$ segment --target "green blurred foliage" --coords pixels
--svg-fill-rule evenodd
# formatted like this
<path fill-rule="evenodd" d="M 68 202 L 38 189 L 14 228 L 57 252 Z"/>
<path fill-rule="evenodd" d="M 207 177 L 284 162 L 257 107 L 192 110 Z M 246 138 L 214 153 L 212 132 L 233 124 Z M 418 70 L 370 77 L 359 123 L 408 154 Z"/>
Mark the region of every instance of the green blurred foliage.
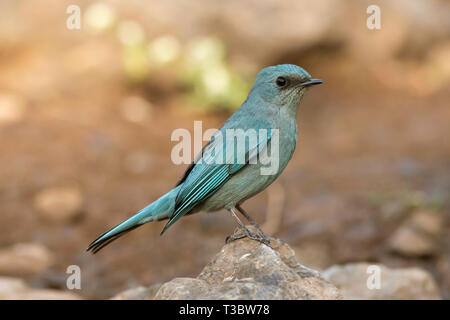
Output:
<path fill-rule="evenodd" d="M 187 86 L 188 90 L 185 96 L 191 105 L 195 105 L 199 108 L 203 108 L 220 107 L 226 109 L 234 109 L 242 103 L 248 93 L 249 85 L 226 61 L 226 53 L 225 46 L 219 39 L 211 37 L 206 37 L 191 41 L 188 45 L 187 53 L 184 59 L 183 67 L 179 74 L 184 84 Z"/>
<path fill-rule="evenodd" d="M 149 74 L 149 62 L 146 55 L 145 47 L 141 44 L 135 44 L 131 45 L 123 46 L 122 53 L 123 65 L 125 73 L 129 80 L 133 82 L 139 83 L 144 81 L 148 78 Z"/>
<path fill-rule="evenodd" d="M 115 30 L 116 36 L 122 47 L 122 59 L 124 74 L 128 81 L 135 84 L 140 84 L 152 79 L 162 72 L 166 73 L 176 81 L 183 89 L 180 95 L 183 104 L 193 110 L 205 110 L 214 109 L 233 110 L 243 102 L 250 88 L 249 82 L 238 72 L 234 70 L 227 59 L 225 44 L 217 37 L 207 36 L 194 39 L 183 45 L 175 36 L 169 34 L 160 36 L 153 39 L 147 39 L 145 32 L 138 22 L 133 20 L 120 21 L 116 16 L 114 11 L 106 5 L 102 4 L 88 9 L 86 20 L 94 34 L 101 34 L 110 30 Z"/>
<path fill-rule="evenodd" d="M 371 193 L 368 197 L 368 201 L 373 207 L 377 208 L 381 208 L 394 203 L 399 212 L 400 211 L 404 212 L 420 208 L 426 208 L 438 210 L 444 206 L 446 198 L 444 194 L 439 193 L 427 194 L 421 191 L 407 190 L 403 190 L 396 192 L 392 193 Z"/>
<path fill-rule="evenodd" d="M 148 45 L 140 44 L 124 44 L 123 56 L 125 76 L 134 82 L 143 82 L 155 75 L 153 71 L 164 72 L 175 78 L 182 86 L 184 90 L 181 94 L 184 103 L 194 109 L 207 110 L 213 108 L 232 110 L 243 102 L 249 90 L 249 83 L 237 72 L 231 66 L 226 59 L 226 51 L 224 43 L 220 39 L 213 37 L 205 37 L 193 40 L 183 47 L 175 37 L 170 35 L 165 35 L 151 40 Z"/>

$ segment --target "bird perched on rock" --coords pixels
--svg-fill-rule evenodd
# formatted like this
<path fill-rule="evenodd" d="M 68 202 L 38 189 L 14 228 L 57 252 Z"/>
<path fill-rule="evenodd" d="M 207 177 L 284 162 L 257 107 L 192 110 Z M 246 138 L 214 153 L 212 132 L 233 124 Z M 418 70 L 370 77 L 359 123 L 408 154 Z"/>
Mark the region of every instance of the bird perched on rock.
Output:
<path fill-rule="evenodd" d="M 241 204 L 266 188 L 280 175 L 293 155 L 297 141 L 297 127 L 296 116 L 299 104 L 308 86 L 323 83 L 318 79 L 314 79 L 301 67 L 289 64 L 268 67 L 260 71 L 246 100 L 215 134 L 189 167 L 173 189 L 131 217 L 105 233 L 92 242 L 87 249 L 95 253 L 124 234 L 148 222 L 169 219 L 161 234 L 180 218 L 185 215 L 201 211 L 211 212 L 226 209 L 235 217 L 244 236 L 267 243 L 269 238 L 262 231 L 251 217 L 242 209 Z M 249 231 L 239 218 L 236 211 L 240 212 L 257 229 L 258 233 Z M 236 238 L 229 237 L 227 241 L 231 241 Z"/>

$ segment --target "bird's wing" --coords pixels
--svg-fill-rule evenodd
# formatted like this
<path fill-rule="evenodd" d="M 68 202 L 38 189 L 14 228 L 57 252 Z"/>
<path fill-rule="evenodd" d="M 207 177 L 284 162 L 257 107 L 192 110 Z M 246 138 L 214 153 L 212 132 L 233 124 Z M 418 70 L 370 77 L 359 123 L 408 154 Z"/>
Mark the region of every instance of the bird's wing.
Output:
<path fill-rule="evenodd" d="M 176 187 L 185 182 L 185 181 L 195 166 L 198 161 L 202 158 L 202 156 L 210 146 L 213 141 L 214 143 L 214 137 L 212 137 L 210 141 L 202 148 L 201 152 L 197 155 L 189 166 L 185 171 L 182 176 L 178 181 L 175 186 Z"/>
<path fill-rule="evenodd" d="M 271 137 L 272 132 L 269 124 L 264 122 L 259 122 L 250 127 L 256 132 L 256 140 L 246 138 L 244 130 L 238 131 L 234 131 L 235 138 L 231 139 L 227 139 L 227 131 L 224 129 L 217 132 L 203 150 L 200 160 L 190 166 L 182 179 L 183 185 L 176 199 L 174 213 L 164 228 L 162 234 L 175 222 L 208 198 L 220 188 L 227 179 L 244 167 L 258 155 L 267 145 Z M 217 137 L 220 133 L 222 134 L 221 140 Z M 263 134 L 260 134 L 260 129 L 264 129 Z M 240 141 L 245 141 L 245 143 L 237 143 Z M 235 152 L 228 152 L 232 150 Z"/>

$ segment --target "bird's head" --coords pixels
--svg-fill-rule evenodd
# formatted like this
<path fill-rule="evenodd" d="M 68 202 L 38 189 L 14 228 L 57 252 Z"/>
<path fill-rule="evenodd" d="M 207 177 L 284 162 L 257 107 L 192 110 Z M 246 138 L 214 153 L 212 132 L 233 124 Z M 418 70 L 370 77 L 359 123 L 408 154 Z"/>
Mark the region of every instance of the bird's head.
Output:
<path fill-rule="evenodd" d="M 296 109 L 306 90 L 309 86 L 322 83 L 324 81 L 317 79 L 313 79 L 307 71 L 298 66 L 290 64 L 285 64 L 281 65 L 271 66 L 260 71 L 253 86 L 251 94 L 256 96 L 277 107 L 282 108 Z"/>

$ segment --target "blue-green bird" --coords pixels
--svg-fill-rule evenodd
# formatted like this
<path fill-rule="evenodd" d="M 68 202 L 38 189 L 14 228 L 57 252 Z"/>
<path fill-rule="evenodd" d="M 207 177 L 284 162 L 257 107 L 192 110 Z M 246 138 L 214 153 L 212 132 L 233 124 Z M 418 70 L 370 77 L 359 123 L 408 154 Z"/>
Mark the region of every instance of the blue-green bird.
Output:
<path fill-rule="evenodd" d="M 297 127 L 296 116 L 299 104 L 308 86 L 323 83 L 318 79 L 312 79 L 308 72 L 296 65 L 285 64 L 268 67 L 260 71 L 246 100 L 216 133 L 189 167 L 173 189 L 131 217 L 105 233 L 92 242 L 87 249 L 95 253 L 124 234 L 148 222 L 169 219 L 161 234 L 180 218 L 185 215 L 201 211 L 211 212 L 223 209 L 229 210 L 236 219 L 245 236 L 267 243 L 268 238 L 257 225 L 255 221 L 240 207 L 242 203 L 265 189 L 280 175 L 293 155 L 297 142 Z M 262 159 L 263 153 L 267 155 L 274 151 L 273 143 L 277 143 L 277 165 L 274 172 L 262 175 L 262 169 L 268 166 L 257 160 Z M 242 214 L 257 228 L 259 235 L 249 231 L 237 216 L 236 209 Z M 252 140 L 247 136 L 240 140 L 240 136 L 252 131 L 266 133 Z M 237 136 L 229 140 L 230 132 Z M 230 158 L 228 151 L 233 150 Z"/>

